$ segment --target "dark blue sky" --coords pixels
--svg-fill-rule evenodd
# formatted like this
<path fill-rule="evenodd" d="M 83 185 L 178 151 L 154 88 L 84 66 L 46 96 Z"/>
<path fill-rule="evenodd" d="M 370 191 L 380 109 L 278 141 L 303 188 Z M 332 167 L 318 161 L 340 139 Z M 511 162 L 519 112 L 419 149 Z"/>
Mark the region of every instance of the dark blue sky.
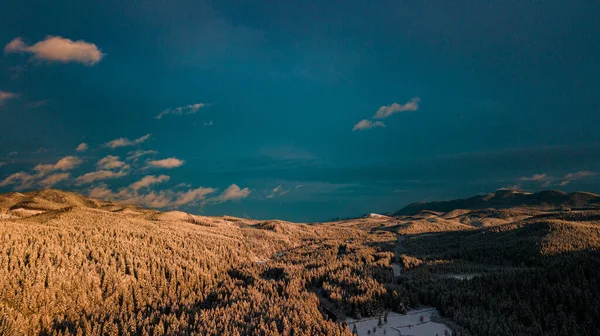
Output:
<path fill-rule="evenodd" d="M 78 191 L 93 196 L 131 201 L 162 208 L 179 208 L 191 212 L 308 221 L 396 210 L 413 201 L 463 197 L 504 187 L 600 191 L 600 93 L 600 4 L 596 1 L 499 1 L 489 4 L 478 1 L 219 1 L 163 1 L 125 2 L 7 1 L 0 12 L 0 126 L 0 191 L 25 190 L 51 187 Z M 154 151 L 134 159 L 133 151 Z"/>

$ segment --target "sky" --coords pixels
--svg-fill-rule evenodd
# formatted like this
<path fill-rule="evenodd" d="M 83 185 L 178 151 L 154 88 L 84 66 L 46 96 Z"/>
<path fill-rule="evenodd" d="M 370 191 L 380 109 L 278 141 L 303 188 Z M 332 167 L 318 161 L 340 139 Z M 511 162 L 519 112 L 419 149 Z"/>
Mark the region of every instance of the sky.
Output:
<path fill-rule="evenodd" d="M 8 1 L 0 5 L 0 192 L 54 188 L 79 192 L 94 197 L 133 203 L 162 210 L 177 209 L 198 214 L 315 221 L 397 211 L 411 202 L 459 198 L 504 188 L 600 191 L 600 2 L 596 1 L 320 1 L 79 1 Z"/>

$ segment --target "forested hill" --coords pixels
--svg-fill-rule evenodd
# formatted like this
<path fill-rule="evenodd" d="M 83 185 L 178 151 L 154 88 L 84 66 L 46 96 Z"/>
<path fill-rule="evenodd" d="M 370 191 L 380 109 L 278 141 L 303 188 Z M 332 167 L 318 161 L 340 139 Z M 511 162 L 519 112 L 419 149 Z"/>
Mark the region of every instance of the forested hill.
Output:
<path fill-rule="evenodd" d="M 544 210 L 553 209 L 576 208 L 600 209 L 600 196 L 596 194 L 585 192 L 579 192 L 567 193 L 556 190 L 550 190 L 533 193 L 525 191 L 515 190 L 500 190 L 486 195 L 479 195 L 468 198 L 445 201 L 423 202 L 412 203 L 393 214 L 396 216 L 411 216 L 425 210 L 441 212 L 447 212 L 458 209 L 474 210 L 491 208 L 500 209 L 523 207 L 539 208 Z"/>

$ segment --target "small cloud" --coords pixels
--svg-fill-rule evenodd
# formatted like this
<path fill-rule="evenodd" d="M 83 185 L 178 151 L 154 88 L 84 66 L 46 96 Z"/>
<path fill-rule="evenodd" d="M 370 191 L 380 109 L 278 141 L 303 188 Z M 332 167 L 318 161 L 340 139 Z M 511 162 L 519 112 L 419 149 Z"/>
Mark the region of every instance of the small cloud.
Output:
<path fill-rule="evenodd" d="M 143 136 L 134 140 L 131 140 L 127 138 L 120 138 L 112 140 L 104 144 L 107 147 L 114 149 L 119 147 L 123 147 L 130 146 L 138 144 L 145 142 L 149 138 L 151 134 L 147 134 Z"/>
<path fill-rule="evenodd" d="M 101 170 L 87 173 L 81 176 L 76 179 L 76 184 L 78 185 L 89 184 L 98 181 L 102 180 L 119 178 L 127 175 L 130 173 L 126 168 L 117 172 L 110 170 Z"/>
<path fill-rule="evenodd" d="M 205 199 L 206 195 L 213 193 L 216 189 L 210 188 L 199 187 L 199 188 L 193 189 L 182 193 L 174 200 L 173 205 L 181 205 L 192 204 Z"/>
<path fill-rule="evenodd" d="M 29 53 L 33 54 L 33 58 L 42 60 L 62 62 L 62 63 L 75 62 L 81 63 L 90 66 L 97 64 L 105 55 L 98 49 L 96 45 L 82 40 L 74 41 L 58 36 L 47 36 L 44 40 L 29 46 L 19 37 L 15 38 L 5 46 L 4 51 L 6 54 L 13 53 Z"/>
<path fill-rule="evenodd" d="M 550 177 L 546 174 L 535 174 L 529 177 L 521 177 L 520 180 L 525 181 L 545 181 L 550 179 Z"/>
<path fill-rule="evenodd" d="M 373 118 L 376 119 L 382 119 L 386 118 L 391 115 L 399 112 L 410 111 L 416 111 L 419 109 L 420 97 L 415 97 L 408 102 L 404 104 L 399 104 L 395 102 L 393 104 L 381 106 L 377 111 Z"/>
<path fill-rule="evenodd" d="M 121 162 L 118 156 L 109 155 L 97 161 L 96 166 L 101 170 L 110 170 L 118 168 L 129 168 L 128 164 L 127 166 L 122 160 Z"/>
<path fill-rule="evenodd" d="M 213 126 L 213 121 L 211 120 L 207 122 L 204 122 L 203 125 L 205 126 Z"/>
<path fill-rule="evenodd" d="M 248 197 L 251 192 L 249 188 L 245 188 L 241 189 L 240 187 L 235 184 L 232 184 L 226 189 L 218 196 L 209 200 L 216 203 L 221 203 L 229 201 L 233 201 L 242 199 Z"/>
<path fill-rule="evenodd" d="M 160 208 L 173 207 L 187 205 L 191 205 L 204 200 L 206 196 L 214 192 L 216 189 L 202 187 L 176 192 L 171 190 L 151 191 L 143 194 L 139 192 L 142 188 L 134 189 L 138 187 L 135 183 L 127 187 L 115 192 L 107 188 L 105 184 L 93 188 L 87 193 L 91 197 L 103 199 L 108 199 L 130 204 L 136 204 L 156 208 Z M 159 177 L 151 180 L 154 182 L 159 180 L 166 181 L 167 177 Z M 140 182 L 144 180 L 151 181 L 145 178 L 137 182 Z"/>
<path fill-rule="evenodd" d="M 131 184 L 129 187 L 130 188 L 135 191 L 139 190 L 140 189 L 148 187 L 154 184 L 165 182 L 169 181 L 170 177 L 166 175 L 161 175 L 157 177 L 157 176 L 150 175 L 144 177 L 140 180 Z"/>
<path fill-rule="evenodd" d="M 67 173 L 48 174 L 58 171 L 66 172 L 75 168 L 82 162 L 78 157 L 68 156 L 59 160 L 54 164 L 38 164 L 33 168 L 34 172 L 32 173 L 28 173 L 23 171 L 10 175 L 0 182 L 0 188 L 9 185 L 15 185 L 15 189 L 20 190 L 33 188 L 36 185 L 44 187 L 48 187 L 65 180 L 69 178 L 69 174 Z"/>
<path fill-rule="evenodd" d="M 27 189 L 32 187 L 34 183 L 36 178 L 35 176 L 22 171 L 21 172 L 15 173 L 10 175 L 0 182 L 0 187 L 4 187 L 10 185 L 15 185 L 15 189 L 20 190 Z"/>
<path fill-rule="evenodd" d="M 71 170 L 75 168 L 82 163 L 82 160 L 76 157 L 72 156 L 68 156 L 60 159 L 57 163 L 53 164 L 39 164 L 33 168 L 39 173 L 46 173 L 59 170 L 66 171 Z"/>
<path fill-rule="evenodd" d="M 270 194 L 265 198 L 269 199 L 274 198 L 274 197 L 279 195 L 279 196 L 287 194 L 290 191 L 288 190 L 284 190 L 282 186 L 280 185 L 278 185 L 278 186 L 271 190 Z"/>
<path fill-rule="evenodd" d="M 569 173 L 564 176 L 562 180 L 559 184 L 561 186 L 565 186 L 569 184 L 573 181 L 583 179 L 597 175 L 596 173 L 588 171 L 580 171 L 573 173 Z"/>
<path fill-rule="evenodd" d="M 355 131 L 359 130 L 358 131 L 370 129 L 378 127 L 386 127 L 386 126 L 383 122 L 379 121 L 374 122 L 366 119 L 364 119 L 355 124 L 352 130 Z"/>
<path fill-rule="evenodd" d="M 78 152 L 84 152 L 88 150 L 88 148 L 89 148 L 87 143 L 80 143 L 76 148 L 75 150 Z"/>
<path fill-rule="evenodd" d="M 497 190 L 521 190 L 522 188 L 521 184 L 512 184 L 514 185 L 508 185 L 500 188 Z"/>
<path fill-rule="evenodd" d="M 178 158 L 169 158 L 165 159 L 159 160 L 154 160 L 148 161 L 148 164 L 153 167 L 162 168 L 167 168 L 167 169 L 179 167 L 185 163 L 185 161 L 177 159 Z"/>
<path fill-rule="evenodd" d="M 166 109 L 164 110 L 154 117 L 156 119 L 160 119 L 166 115 L 173 114 L 177 115 L 188 114 L 194 114 L 200 109 L 206 106 L 202 103 L 195 103 L 197 104 L 192 104 L 185 106 L 175 108 L 171 109 L 172 108 Z"/>
<path fill-rule="evenodd" d="M 131 151 L 127 153 L 127 155 L 126 160 L 133 161 L 137 161 L 140 157 L 148 155 L 153 155 L 158 153 L 157 151 L 151 150 L 137 150 L 135 151 Z"/>
<path fill-rule="evenodd" d="M 19 95 L 15 93 L 5 91 L 1 91 L 0 89 L 0 106 L 6 101 L 11 99 L 15 99 L 19 97 Z"/>
<path fill-rule="evenodd" d="M 37 182 L 40 185 L 47 188 L 53 186 L 58 183 L 69 179 L 70 175 L 69 173 L 58 173 L 47 176 L 46 178 L 45 178 Z"/>
<path fill-rule="evenodd" d="M 547 174 L 535 174 L 529 177 L 521 177 L 520 180 L 523 181 L 532 181 L 540 183 L 542 187 L 548 187 L 552 185 L 565 186 L 570 184 L 571 182 L 591 177 L 598 174 L 593 172 L 587 171 L 579 171 L 574 173 L 567 173 L 563 178 L 550 176 Z"/>

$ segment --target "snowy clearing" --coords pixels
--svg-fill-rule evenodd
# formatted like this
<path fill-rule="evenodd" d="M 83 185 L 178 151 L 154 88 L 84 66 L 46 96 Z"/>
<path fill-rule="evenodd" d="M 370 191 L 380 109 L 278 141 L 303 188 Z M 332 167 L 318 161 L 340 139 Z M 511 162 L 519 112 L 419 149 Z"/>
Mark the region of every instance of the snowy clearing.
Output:
<path fill-rule="evenodd" d="M 409 335 L 418 336 L 445 335 L 445 332 L 451 335 L 451 329 L 445 325 L 431 321 L 432 316 L 439 314 L 435 308 L 424 308 L 426 309 L 412 310 L 405 315 L 390 312 L 388 315 L 388 321 L 381 326 L 378 326 L 379 318 L 375 317 L 358 320 L 348 319 L 346 322 L 351 332 L 355 326 L 359 336 L 368 336 L 366 335 L 376 336 L 380 335 L 391 336 Z M 423 318 L 423 322 L 420 321 L 421 315 Z M 382 323 L 384 319 L 382 315 Z"/>

